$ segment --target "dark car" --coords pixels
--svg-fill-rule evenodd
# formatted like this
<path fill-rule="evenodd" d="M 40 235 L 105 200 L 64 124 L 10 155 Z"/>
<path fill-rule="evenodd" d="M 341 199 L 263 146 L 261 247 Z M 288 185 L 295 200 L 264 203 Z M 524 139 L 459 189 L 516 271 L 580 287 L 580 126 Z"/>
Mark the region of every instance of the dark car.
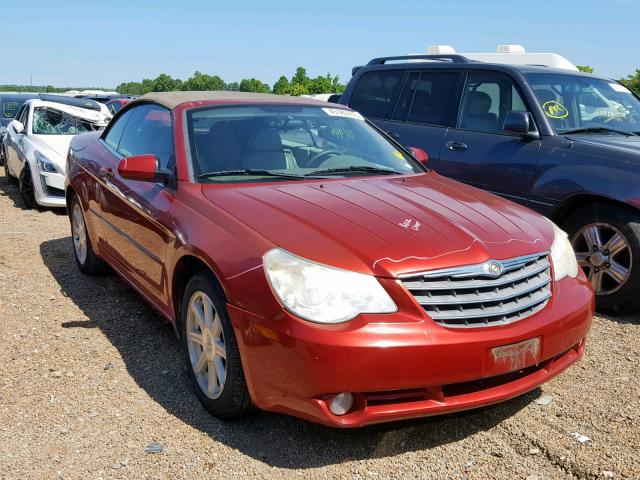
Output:
<path fill-rule="evenodd" d="M 0 165 L 4 165 L 3 147 L 2 149 L 1 146 L 4 141 L 7 126 L 15 117 L 21 106 L 28 100 L 32 98 L 36 98 L 38 94 L 6 93 L 0 93 Z"/>
<path fill-rule="evenodd" d="M 353 77 L 339 101 L 363 114 L 400 143 L 422 148 L 429 154 L 429 166 L 442 174 L 498 194 L 527 206 L 551 218 L 569 233 L 580 263 L 597 294 L 600 310 L 637 311 L 640 307 L 640 188 L 640 99 L 617 81 L 575 71 L 548 68 L 543 66 L 517 66 L 476 62 L 459 55 L 420 56 L 375 58 L 367 66 L 354 68 Z"/>

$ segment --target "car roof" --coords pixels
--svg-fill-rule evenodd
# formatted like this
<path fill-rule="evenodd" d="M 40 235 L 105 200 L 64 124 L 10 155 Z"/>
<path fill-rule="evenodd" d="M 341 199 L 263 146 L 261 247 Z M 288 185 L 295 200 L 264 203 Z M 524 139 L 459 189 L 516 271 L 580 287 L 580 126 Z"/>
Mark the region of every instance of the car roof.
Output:
<path fill-rule="evenodd" d="M 272 103 L 289 104 L 296 104 L 314 106 L 327 106 L 328 104 L 323 101 L 308 98 L 268 94 L 232 91 L 176 91 L 172 92 L 156 92 L 148 93 L 130 102 L 127 106 L 138 103 L 151 102 L 159 104 L 169 109 L 173 109 L 178 105 L 186 103 L 209 102 L 214 102 L 218 101 L 226 103 L 249 103 L 253 101 Z M 331 103 L 331 107 L 341 108 L 342 107 Z"/>
<path fill-rule="evenodd" d="M 364 65 L 358 69 L 366 72 L 381 69 L 399 69 L 412 70 L 435 69 L 470 69 L 508 71 L 517 71 L 523 74 L 536 73 L 546 73 L 576 76 L 582 76 L 592 78 L 610 79 L 592 74 L 579 71 L 550 67 L 542 65 L 523 65 L 496 63 L 483 62 L 467 59 L 464 61 L 447 61 L 435 60 L 417 61 L 419 60 L 407 61 L 400 61 L 392 63 L 372 63 Z M 410 59 L 410 55 L 406 58 Z"/>

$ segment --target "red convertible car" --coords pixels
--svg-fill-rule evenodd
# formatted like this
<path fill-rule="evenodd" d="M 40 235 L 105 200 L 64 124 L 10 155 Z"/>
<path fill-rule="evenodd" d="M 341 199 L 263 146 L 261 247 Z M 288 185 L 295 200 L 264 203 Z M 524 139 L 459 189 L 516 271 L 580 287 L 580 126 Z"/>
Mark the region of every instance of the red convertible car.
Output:
<path fill-rule="evenodd" d="M 262 409 L 287 413 L 331 426 L 348 427 L 468 409 L 502 401 L 528 391 L 560 373 L 582 356 L 593 313 L 593 291 L 578 266 L 567 236 L 550 221 L 532 211 L 428 171 L 424 151 L 404 149 L 349 108 L 309 99 L 230 92 L 150 93 L 122 107 L 104 131 L 75 136 L 68 155 L 66 194 L 76 262 L 83 274 L 98 274 L 110 265 L 176 328 L 195 392 L 208 411 L 223 419 L 241 416 L 252 403 Z"/>

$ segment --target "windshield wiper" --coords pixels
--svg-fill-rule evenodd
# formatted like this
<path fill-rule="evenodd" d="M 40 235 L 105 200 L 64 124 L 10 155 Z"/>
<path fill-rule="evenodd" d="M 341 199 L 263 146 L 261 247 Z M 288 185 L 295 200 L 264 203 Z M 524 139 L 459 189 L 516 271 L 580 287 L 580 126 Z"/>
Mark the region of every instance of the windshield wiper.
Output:
<path fill-rule="evenodd" d="M 319 170 L 314 171 L 307 175 L 319 175 L 335 174 L 355 172 L 376 173 L 388 175 L 393 175 L 402 174 L 403 172 L 382 168 L 367 166 L 359 166 L 355 165 L 355 166 L 344 167 Z"/>
<path fill-rule="evenodd" d="M 239 169 L 235 170 L 228 170 L 208 172 L 198 175 L 198 179 L 226 176 L 265 176 L 285 178 L 304 179 L 306 176 L 283 173 L 260 169 Z"/>
<path fill-rule="evenodd" d="M 620 134 L 627 136 L 634 136 L 638 135 L 637 133 L 614 129 L 606 127 L 584 127 L 586 128 L 581 128 L 559 132 L 563 135 L 579 133 L 604 133 L 608 132 Z"/>

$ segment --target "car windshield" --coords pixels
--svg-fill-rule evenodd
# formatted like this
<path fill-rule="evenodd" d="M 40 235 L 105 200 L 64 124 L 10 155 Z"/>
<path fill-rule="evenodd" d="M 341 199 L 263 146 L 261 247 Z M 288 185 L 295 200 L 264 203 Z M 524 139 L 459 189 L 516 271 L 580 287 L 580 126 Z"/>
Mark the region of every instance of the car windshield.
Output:
<path fill-rule="evenodd" d="M 93 131 L 100 128 L 88 121 L 64 112 L 48 107 L 40 107 L 34 109 L 33 122 L 33 134 L 40 135 L 74 135 L 80 133 Z"/>
<path fill-rule="evenodd" d="M 636 133 L 640 131 L 640 100 L 629 90 L 624 86 L 614 81 L 578 75 L 549 73 L 530 73 L 526 76 L 546 116 L 557 133 L 562 133 L 579 129 L 594 129 L 589 131 L 617 130 L 621 132 Z"/>
<path fill-rule="evenodd" d="M 426 171 L 421 165 L 370 126 L 359 113 L 348 110 L 328 107 L 277 105 L 198 108 L 188 112 L 187 121 L 194 172 L 201 182 L 216 182 L 301 179 L 316 176 L 346 176 L 413 173 Z"/>

